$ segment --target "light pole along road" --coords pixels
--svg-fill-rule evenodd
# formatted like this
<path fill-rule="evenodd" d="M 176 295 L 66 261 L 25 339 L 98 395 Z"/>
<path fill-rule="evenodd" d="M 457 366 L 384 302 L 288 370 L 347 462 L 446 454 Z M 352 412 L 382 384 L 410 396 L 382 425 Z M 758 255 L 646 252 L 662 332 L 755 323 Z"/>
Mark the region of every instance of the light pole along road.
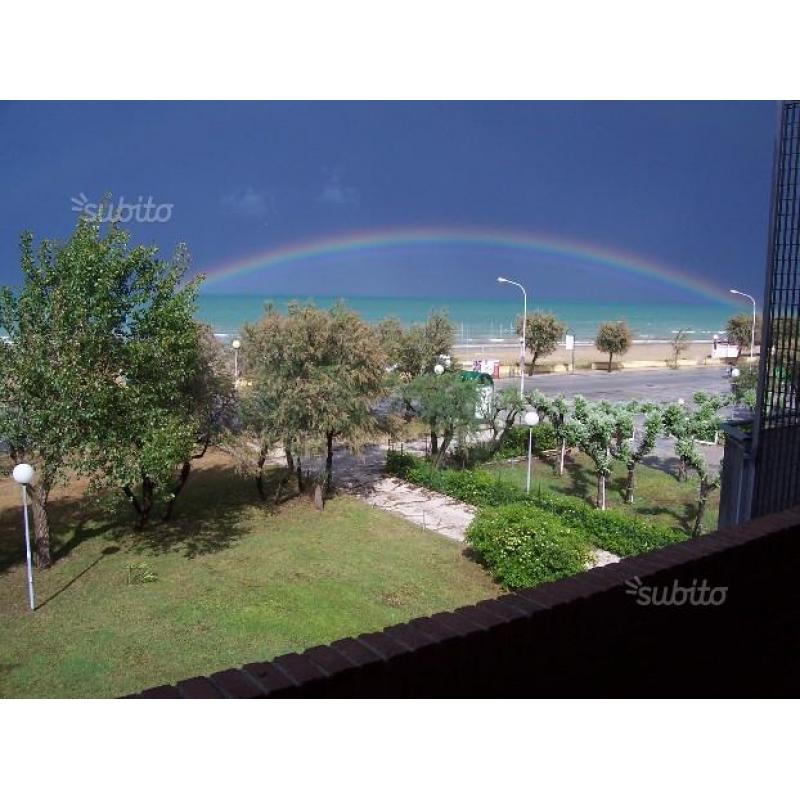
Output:
<path fill-rule="evenodd" d="M 525 362 L 525 337 L 527 326 L 527 292 L 522 284 L 504 277 L 497 277 L 498 283 L 507 283 L 518 287 L 523 292 L 523 313 L 522 330 L 520 340 L 520 399 L 524 400 L 524 384 Z"/>
<path fill-rule="evenodd" d="M 732 288 L 729 293 L 742 296 L 747 298 L 751 301 L 753 308 L 751 333 L 750 350 L 750 359 L 752 360 L 754 353 L 754 344 L 756 321 L 756 302 L 755 298 L 748 294 Z"/>

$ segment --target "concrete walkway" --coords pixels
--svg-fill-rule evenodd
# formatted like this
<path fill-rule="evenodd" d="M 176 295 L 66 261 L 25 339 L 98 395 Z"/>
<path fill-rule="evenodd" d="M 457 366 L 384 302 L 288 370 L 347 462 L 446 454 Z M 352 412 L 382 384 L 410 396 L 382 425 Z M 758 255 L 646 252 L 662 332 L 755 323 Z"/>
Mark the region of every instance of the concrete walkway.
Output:
<path fill-rule="evenodd" d="M 478 511 L 475 507 L 462 503 L 447 496 L 384 474 L 388 446 L 384 444 L 374 444 L 363 447 L 358 453 L 353 453 L 342 447 L 336 447 L 333 472 L 336 486 L 376 508 L 386 511 L 428 531 L 442 535 L 461 544 L 465 539 L 465 533 Z M 593 567 L 618 562 L 620 558 L 609 552 L 597 549 L 592 552 Z M 418 455 L 424 455 L 425 442 L 415 442 L 404 445 L 404 450 Z M 322 458 L 304 460 L 303 468 L 322 469 Z M 269 464 L 283 464 L 283 452 L 275 451 L 268 460 Z"/>

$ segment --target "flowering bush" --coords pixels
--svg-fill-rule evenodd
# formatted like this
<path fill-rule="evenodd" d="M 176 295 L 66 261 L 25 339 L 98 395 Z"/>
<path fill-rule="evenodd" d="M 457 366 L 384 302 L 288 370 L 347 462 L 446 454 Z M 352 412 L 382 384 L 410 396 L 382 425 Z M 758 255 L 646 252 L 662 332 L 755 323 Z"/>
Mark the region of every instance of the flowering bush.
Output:
<path fill-rule="evenodd" d="M 520 589 L 570 576 L 585 569 L 589 560 L 589 546 L 581 534 L 558 517 L 531 504 L 523 502 L 483 509 L 472 522 L 466 534 L 467 541 L 495 579 L 508 589 Z"/>

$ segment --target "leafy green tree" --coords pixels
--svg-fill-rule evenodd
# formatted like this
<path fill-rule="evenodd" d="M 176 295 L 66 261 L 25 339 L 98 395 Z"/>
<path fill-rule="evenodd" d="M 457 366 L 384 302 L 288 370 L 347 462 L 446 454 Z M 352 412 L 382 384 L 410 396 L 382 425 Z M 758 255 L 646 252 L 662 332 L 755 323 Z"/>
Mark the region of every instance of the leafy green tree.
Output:
<path fill-rule="evenodd" d="M 520 398 L 519 393 L 516 389 L 506 388 L 493 393 L 487 416 L 487 420 L 492 432 L 491 450 L 492 454 L 496 453 L 502 450 L 506 440 L 518 416 L 524 411 L 526 404 L 524 400 Z"/>
<path fill-rule="evenodd" d="M 721 423 L 718 412 L 725 401 L 721 398 L 697 392 L 693 398 L 696 407 L 692 409 L 683 404 L 675 403 L 668 404 L 663 410 L 662 417 L 665 432 L 676 439 L 675 452 L 678 458 L 678 479 L 682 481 L 687 480 L 689 468 L 692 468 L 691 460 L 697 441 L 713 441 Z"/>
<path fill-rule="evenodd" d="M 615 355 L 623 355 L 630 347 L 633 340 L 631 331 L 626 322 L 622 321 L 616 322 L 605 322 L 601 323 L 596 336 L 595 345 L 600 352 L 607 353 L 609 357 L 608 364 L 608 370 L 611 371 L 612 360 Z"/>
<path fill-rule="evenodd" d="M 479 396 L 476 382 L 465 380 L 455 371 L 447 371 L 440 375 L 429 373 L 417 377 L 403 388 L 404 397 L 413 408 L 416 414 L 428 427 L 435 439 L 432 439 L 432 456 L 435 466 L 439 467 L 451 443 L 456 439 L 463 442 L 468 434 L 474 431 L 478 424 L 475 414 L 476 405 Z M 433 444 L 441 437 L 441 443 L 434 449 Z"/>
<path fill-rule="evenodd" d="M 560 453 L 558 468 L 559 477 L 563 475 L 567 441 L 566 427 L 569 413 L 569 406 L 563 395 L 550 399 L 538 390 L 534 390 L 529 397 L 530 403 L 542 417 L 546 418 L 551 423 Z"/>
<path fill-rule="evenodd" d="M 734 401 L 752 410 L 755 409 L 757 398 L 758 370 L 751 365 L 741 369 L 739 375 L 736 377 L 731 376 L 731 393 Z"/>
<path fill-rule="evenodd" d="M 189 478 L 192 462 L 203 457 L 211 444 L 217 444 L 233 426 L 236 413 L 237 399 L 233 373 L 223 346 L 208 326 L 197 326 L 199 350 L 196 368 L 183 390 L 184 405 L 183 409 L 195 428 L 195 451 L 181 465 L 178 477 L 169 495 L 164 520 L 170 519 L 178 496 Z"/>
<path fill-rule="evenodd" d="M 192 316 L 196 282 L 178 288 L 186 269 L 185 251 L 180 249 L 169 263 L 157 260 L 155 248 L 129 247 L 127 234 L 113 224 L 102 231 L 98 222 L 81 218 L 69 239 L 63 245 L 46 240 L 34 251 L 32 235 L 23 233 L 21 244 L 22 286 L 16 293 L 7 287 L 0 291 L 0 325 L 7 334 L 0 371 L 0 434 L 9 444 L 14 462 L 30 461 L 38 472 L 32 498 L 37 564 L 44 568 L 52 562 L 47 504 L 51 490 L 71 470 L 91 475 L 100 483 L 119 477 L 119 471 L 95 474 L 115 460 L 118 447 L 139 439 L 151 463 L 174 444 L 165 433 L 161 411 L 181 404 L 181 392 L 194 368 L 197 338 Z M 171 471 L 184 458 L 172 448 Z M 186 434 L 187 447 L 191 447 L 191 435 Z"/>
<path fill-rule="evenodd" d="M 327 311 L 308 305 L 291 304 L 285 316 L 270 308 L 259 323 L 245 327 L 243 339 L 254 391 L 261 395 L 262 409 L 267 415 L 263 421 L 276 441 L 284 442 L 288 450 L 318 444 L 325 448 L 324 487 L 329 491 L 332 486 L 334 442 L 341 438 L 353 447 L 377 430 L 371 408 L 385 392 L 385 368 L 387 359 L 375 330 L 341 303 Z"/>
<path fill-rule="evenodd" d="M 733 316 L 727 321 L 726 330 L 728 341 L 736 345 L 738 349 L 738 355 L 740 356 L 744 347 L 749 349 L 753 327 L 753 318 L 752 314 L 742 313 Z M 761 319 L 760 315 L 756 315 L 755 330 L 755 345 L 760 346 L 761 324 Z"/>
<path fill-rule="evenodd" d="M 554 352 L 567 330 L 566 325 L 559 320 L 551 313 L 538 311 L 527 315 L 524 328 L 525 348 L 530 351 L 532 356 L 531 367 L 531 373 L 535 370 L 537 360 Z M 515 329 L 518 336 L 523 336 L 523 324 L 522 315 L 516 319 Z"/>
<path fill-rule="evenodd" d="M 445 311 L 432 311 L 424 323 L 416 323 L 404 328 L 398 320 L 391 318 L 381 321 L 376 327 L 380 343 L 386 353 L 389 363 L 402 378 L 407 381 L 432 370 L 439 361 L 441 356 L 451 357 L 455 341 L 455 328 Z"/>
<path fill-rule="evenodd" d="M 616 422 L 613 416 L 598 404 L 592 404 L 578 395 L 574 400 L 573 413 L 564 424 L 564 433 L 568 445 L 577 447 L 593 460 L 597 479 L 597 507 L 602 510 L 606 509 L 606 481 L 611 472 L 613 463 L 612 450 L 616 429 Z"/>
<path fill-rule="evenodd" d="M 721 471 L 715 475 L 711 473 L 705 457 L 698 448 L 695 441 L 690 439 L 681 442 L 681 455 L 688 467 L 696 472 L 699 480 L 697 512 L 693 526 L 692 537 L 699 537 L 704 531 L 703 520 L 708 498 L 712 492 L 719 488 L 721 481 Z"/>
<path fill-rule="evenodd" d="M 614 453 L 615 457 L 626 465 L 627 475 L 625 494 L 625 503 L 632 504 L 634 500 L 635 482 L 635 468 L 643 459 L 653 451 L 658 437 L 662 430 L 662 413 L 658 410 L 652 410 L 645 414 L 641 437 L 637 445 L 630 444 L 635 432 L 635 423 L 632 410 L 628 407 L 620 407 L 615 411 L 616 427 L 615 436 L 617 443 Z"/>
<path fill-rule="evenodd" d="M 180 249 L 170 261 L 158 260 L 156 248 L 134 248 L 128 261 L 122 253 L 120 261 L 125 289 L 116 300 L 123 324 L 110 335 L 116 345 L 112 363 L 115 367 L 114 392 L 105 405 L 93 440 L 85 450 L 84 466 L 95 487 L 120 486 L 134 509 L 136 529 L 146 528 L 157 501 L 163 501 L 170 516 L 177 495 L 189 474 L 186 464 L 191 461 L 205 437 L 213 436 L 214 398 L 204 394 L 209 391 L 208 362 L 204 360 L 202 331 L 195 322 L 197 282 L 184 283 L 188 262 L 185 250 Z M 176 482 L 175 470 L 181 470 Z"/>

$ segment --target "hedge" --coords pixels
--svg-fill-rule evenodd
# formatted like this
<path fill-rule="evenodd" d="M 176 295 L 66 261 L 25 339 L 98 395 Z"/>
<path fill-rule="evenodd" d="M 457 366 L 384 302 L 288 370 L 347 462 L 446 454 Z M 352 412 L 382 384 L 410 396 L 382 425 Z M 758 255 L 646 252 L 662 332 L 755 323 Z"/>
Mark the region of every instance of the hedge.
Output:
<path fill-rule="evenodd" d="M 570 576 L 584 570 L 590 559 L 588 544 L 582 535 L 558 517 L 524 501 L 481 510 L 465 533 L 467 541 L 494 578 L 507 589 L 520 589 Z"/>
<path fill-rule="evenodd" d="M 422 458 L 390 451 L 387 458 L 387 472 L 396 476 L 480 508 L 490 508 L 510 504 L 525 503 L 556 515 L 566 524 L 583 533 L 585 539 L 594 546 L 622 556 L 634 555 L 685 540 L 686 535 L 678 531 L 651 523 L 616 510 L 600 511 L 577 498 L 564 496 L 546 491 L 528 495 L 521 489 L 482 470 L 465 470 L 437 469 Z"/>

